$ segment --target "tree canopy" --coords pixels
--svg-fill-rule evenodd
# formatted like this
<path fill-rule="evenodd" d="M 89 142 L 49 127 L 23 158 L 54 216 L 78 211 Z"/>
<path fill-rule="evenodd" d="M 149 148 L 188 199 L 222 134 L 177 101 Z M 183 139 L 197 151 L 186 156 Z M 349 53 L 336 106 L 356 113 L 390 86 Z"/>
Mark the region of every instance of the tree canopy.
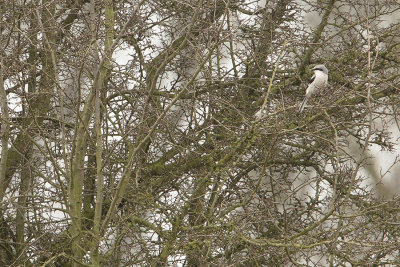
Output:
<path fill-rule="evenodd" d="M 248 0 L 21 0 L 9 1 L 1 0 L 0 5 L 0 103 L 1 107 L 0 214 L 0 266 L 367 266 L 400 265 L 399 190 L 398 162 L 400 66 L 400 6 L 396 0 L 295 0 L 254 1 Z M 302 114 L 296 114 L 315 64 L 324 64 L 329 70 L 329 87 L 310 101 Z"/>

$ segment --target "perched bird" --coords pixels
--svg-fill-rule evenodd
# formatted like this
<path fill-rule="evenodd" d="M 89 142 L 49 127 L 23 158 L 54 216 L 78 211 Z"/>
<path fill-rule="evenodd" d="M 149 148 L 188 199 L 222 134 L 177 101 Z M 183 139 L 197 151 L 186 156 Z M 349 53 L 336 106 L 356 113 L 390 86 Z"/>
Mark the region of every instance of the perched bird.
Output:
<path fill-rule="evenodd" d="M 314 71 L 314 75 L 312 77 L 306 90 L 306 94 L 304 99 L 299 108 L 298 113 L 300 113 L 303 111 L 306 104 L 310 97 L 324 89 L 327 86 L 328 82 L 328 69 L 323 65 L 316 65 L 312 70 Z"/>

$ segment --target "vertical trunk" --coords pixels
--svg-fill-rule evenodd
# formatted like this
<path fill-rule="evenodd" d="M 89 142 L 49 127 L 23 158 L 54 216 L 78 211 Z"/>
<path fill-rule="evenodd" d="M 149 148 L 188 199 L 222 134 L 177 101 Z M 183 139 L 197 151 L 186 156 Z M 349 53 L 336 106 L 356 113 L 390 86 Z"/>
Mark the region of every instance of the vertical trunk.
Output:
<path fill-rule="evenodd" d="M 27 199 L 27 195 L 30 190 L 31 178 L 31 174 L 30 161 L 27 160 L 23 162 L 21 174 L 21 179 L 19 191 L 18 196 L 18 204 L 16 214 L 16 256 L 19 263 L 23 264 L 25 257 L 23 254 L 26 246 L 24 237 L 25 233 L 24 229 L 25 227 L 26 217 Z M 30 150 L 32 150 L 32 146 L 31 144 Z"/>
<path fill-rule="evenodd" d="M 2 124 L 1 129 L 1 150 L 0 173 L 0 202 L 3 199 L 5 190 L 6 170 L 7 164 L 8 151 L 9 129 L 9 116 L 8 109 L 7 98 L 4 86 L 3 74 L 3 49 L 1 46 L 0 55 L 0 96 L 1 120 Z M 2 8 L 0 8 L 0 29 L 3 29 L 2 20 L 3 22 L 2 13 Z M 2 40 L 0 40 L 0 44 L 3 44 Z"/>
<path fill-rule="evenodd" d="M 16 171 L 21 170 L 21 181 L 19 189 L 18 202 L 18 207 L 16 213 L 16 220 L 15 224 L 16 230 L 16 243 L 15 250 L 19 261 L 23 261 L 22 253 L 25 247 L 24 241 L 26 214 L 26 201 L 32 177 L 28 166 L 32 158 L 33 145 L 32 140 L 37 134 L 36 128 L 42 124 L 44 115 L 47 113 L 50 103 L 50 97 L 54 84 L 54 77 L 55 73 L 53 63 L 54 55 L 48 45 L 43 45 L 45 49 L 42 54 L 42 69 L 40 77 L 39 89 L 36 89 L 36 68 L 33 62 L 37 61 L 36 50 L 37 43 L 36 34 L 36 24 L 34 20 L 42 18 L 39 16 L 36 18 L 32 17 L 30 28 L 34 30 L 31 41 L 32 45 L 29 51 L 29 57 L 28 62 L 32 63 L 28 75 L 28 92 L 27 99 L 28 108 L 22 121 L 21 130 L 14 142 L 12 147 L 9 151 L 7 150 L 8 134 L 2 134 L 2 148 L 0 192 L 0 199 L 3 200 L 7 187 Z M 43 28 L 48 30 L 47 44 L 54 44 L 54 34 L 51 33 L 52 20 L 54 12 L 54 6 L 50 5 L 43 15 L 46 19 Z M 8 117 L 6 97 L 4 90 L 3 75 L 1 74 L 1 79 L 2 117 L 2 123 L 7 126 L 3 129 L 8 132 Z M 1 247 L 9 250 L 5 254 L 1 254 L 8 257 L 11 251 L 10 247 L 5 244 Z M 2 232 L 2 240 L 8 240 L 8 234 Z M 7 264 L 6 258 L 2 257 L 1 263 Z M 4 221 L 1 225 L 6 228 L 8 227 Z M 10 231 L 5 229 L 1 231 Z"/>
<path fill-rule="evenodd" d="M 101 218 L 103 202 L 103 183 L 104 185 L 102 170 L 103 165 L 102 161 L 103 147 L 102 140 L 103 138 L 101 128 L 103 113 L 102 111 L 106 112 L 106 110 L 102 109 L 102 100 L 105 100 L 106 94 L 106 88 L 107 76 L 109 76 L 110 61 L 108 56 L 104 63 L 104 67 L 100 71 L 100 77 L 99 82 L 96 86 L 95 109 L 95 122 L 96 144 L 96 175 L 97 179 L 96 184 L 96 201 L 94 218 L 93 235 L 94 236 L 92 246 L 92 262 L 94 266 L 101 266 L 101 263 L 98 251 L 101 235 L 100 227 L 101 225 Z M 113 0 L 105 0 L 105 29 L 106 33 L 105 46 L 106 55 L 110 56 L 111 47 L 113 43 L 114 35 L 114 19 Z M 103 105 L 104 109 L 105 105 Z"/>
<path fill-rule="evenodd" d="M 81 245 L 82 223 L 82 217 L 81 213 L 82 203 L 82 189 L 84 176 L 83 173 L 84 160 L 86 152 L 86 134 L 81 135 L 77 134 L 76 138 L 75 151 L 74 157 L 71 166 L 71 177 L 69 187 L 69 198 L 70 210 L 71 222 L 70 233 L 72 241 L 72 245 L 71 249 L 73 258 L 79 261 L 83 255 L 83 251 Z M 84 132 L 84 125 L 80 125 L 78 132 Z M 73 262 L 73 266 L 79 266 L 74 260 Z"/>
<path fill-rule="evenodd" d="M 21 181 L 18 196 L 18 205 L 16 217 L 16 245 L 17 257 L 22 264 L 24 257 L 23 252 L 25 248 L 24 240 L 26 215 L 26 208 L 27 193 L 28 193 L 32 178 L 32 175 L 30 167 L 31 158 L 33 147 L 32 143 L 25 140 L 28 153 L 24 155 L 25 157 L 22 162 L 21 169 Z M 29 55 L 28 62 L 31 67 L 29 71 L 28 82 L 28 94 L 34 94 L 36 87 L 36 73 L 37 69 L 34 63 L 37 59 L 36 49 L 35 47 L 37 43 L 37 33 L 36 29 L 37 25 L 35 17 L 31 15 L 30 28 L 35 30 L 33 30 L 31 39 L 32 43 L 31 47 L 29 49 Z"/>
<path fill-rule="evenodd" d="M 70 205 L 70 209 L 72 224 L 70 230 L 72 241 L 72 250 L 73 256 L 77 261 L 71 262 L 75 266 L 79 266 L 78 262 L 82 259 L 83 255 L 88 248 L 88 243 L 82 239 L 82 219 L 92 217 L 87 208 L 88 203 L 85 203 L 85 213 L 82 213 L 82 209 L 84 170 L 84 165 L 87 148 L 88 134 L 87 128 L 94 111 L 95 113 L 95 127 L 96 145 L 95 149 L 96 167 L 96 200 L 95 211 L 93 219 L 93 238 L 90 249 L 92 253 L 91 260 L 94 266 L 100 266 L 100 259 L 98 253 L 98 246 L 101 238 L 100 229 L 100 222 L 102 210 L 103 188 L 102 163 L 101 103 L 102 96 L 105 95 L 104 91 L 107 74 L 110 67 L 110 59 L 112 55 L 112 47 L 114 39 L 114 17 L 113 4 L 112 0 L 107 0 L 105 11 L 105 26 L 106 30 L 105 51 L 104 59 L 101 59 L 93 83 L 93 87 L 85 103 L 85 106 L 82 112 L 82 119 L 79 124 L 76 134 L 76 138 L 71 169 L 71 176 L 69 188 Z M 92 0 L 91 5 L 92 21 L 95 17 L 94 10 L 95 4 Z M 93 20 L 91 28 L 94 38 L 96 37 Z M 94 53 L 98 54 L 96 43 L 94 41 Z M 86 199 L 93 199 L 93 195 Z"/>
<path fill-rule="evenodd" d="M 4 193 L 6 189 L 6 175 L 8 152 L 9 128 L 9 116 L 8 109 L 7 98 L 4 86 L 3 74 L 3 50 L 1 47 L 0 54 L 0 100 L 1 116 L 1 129 L 0 133 L 1 137 L 1 150 L 0 173 L 0 238 L 1 240 L 0 245 L 0 265 L 6 265 L 9 260 L 11 250 L 9 244 L 7 244 L 7 226 L 3 220 L 3 201 Z M 3 29 L 3 21 L 2 8 L 0 8 L 0 29 Z M 0 40 L 0 44 L 3 44 L 2 40 Z"/>

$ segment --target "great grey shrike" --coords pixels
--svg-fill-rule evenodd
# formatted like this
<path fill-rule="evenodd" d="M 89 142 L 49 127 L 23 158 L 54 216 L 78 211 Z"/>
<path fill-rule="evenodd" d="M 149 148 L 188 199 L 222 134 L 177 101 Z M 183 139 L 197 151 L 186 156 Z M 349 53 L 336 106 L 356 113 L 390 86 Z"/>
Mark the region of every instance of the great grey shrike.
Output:
<path fill-rule="evenodd" d="M 323 65 L 317 65 L 312 69 L 314 72 L 314 74 L 311 79 L 307 89 L 306 90 L 306 94 L 304 99 L 299 108 L 298 113 L 300 113 L 303 111 L 306 104 L 310 97 L 324 89 L 327 86 L 328 82 L 328 69 Z"/>

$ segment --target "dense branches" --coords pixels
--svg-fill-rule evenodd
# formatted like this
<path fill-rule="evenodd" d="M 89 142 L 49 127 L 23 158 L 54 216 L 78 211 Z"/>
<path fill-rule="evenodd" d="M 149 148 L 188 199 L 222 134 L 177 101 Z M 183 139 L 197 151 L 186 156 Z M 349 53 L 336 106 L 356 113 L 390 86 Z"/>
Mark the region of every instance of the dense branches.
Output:
<path fill-rule="evenodd" d="M 390 1 L 260 1 L 217 0 L 163 1 L 112 0 L 70 1 L 18 1 L 1 6 L 0 97 L 1 102 L 0 221 L 0 263 L 5 266 L 37 265 L 68 266 L 321 266 L 400 264 L 398 249 L 399 190 L 395 189 L 397 162 L 400 27 L 398 4 Z M 319 63 L 329 67 L 329 87 L 324 94 L 313 99 L 302 115 L 295 113 L 310 74 L 309 65 Z M 383 156 L 391 164 L 381 164 Z"/>

